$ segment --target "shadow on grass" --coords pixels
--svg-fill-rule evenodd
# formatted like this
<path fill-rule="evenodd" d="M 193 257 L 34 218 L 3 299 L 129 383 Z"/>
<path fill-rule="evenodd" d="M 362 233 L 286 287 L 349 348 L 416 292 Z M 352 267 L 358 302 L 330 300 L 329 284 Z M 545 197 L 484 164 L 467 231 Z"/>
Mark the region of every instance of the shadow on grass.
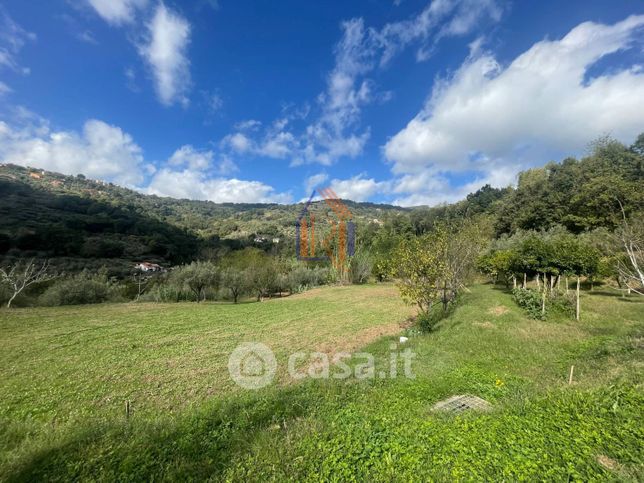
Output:
<path fill-rule="evenodd" d="M 154 420 L 107 421 L 91 422 L 63 433 L 47 446 L 46 442 L 37 443 L 11 466 L 1 479 L 8 481 L 124 480 L 171 480 L 182 479 L 195 480 L 218 479 L 237 455 L 249 452 L 260 432 L 269 428 L 278 430 L 296 419 L 311 413 L 319 403 L 327 398 L 329 391 L 342 391 L 339 385 L 302 384 L 297 386 L 276 388 L 215 402 L 206 407 L 175 418 L 164 417 Z"/>

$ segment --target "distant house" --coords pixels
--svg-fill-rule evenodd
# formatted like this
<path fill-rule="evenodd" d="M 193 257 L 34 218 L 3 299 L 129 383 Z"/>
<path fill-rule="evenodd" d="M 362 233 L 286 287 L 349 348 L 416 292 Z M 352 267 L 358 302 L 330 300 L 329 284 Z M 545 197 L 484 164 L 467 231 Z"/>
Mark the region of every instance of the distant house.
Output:
<path fill-rule="evenodd" d="M 165 268 L 157 264 L 149 262 L 141 262 L 135 265 L 135 269 L 139 270 L 143 272 L 164 272 Z"/>
<path fill-rule="evenodd" d="M 273 238 L 272 241 L 273 244 L 277 244 L 280 243 L 280 238 Z"/>

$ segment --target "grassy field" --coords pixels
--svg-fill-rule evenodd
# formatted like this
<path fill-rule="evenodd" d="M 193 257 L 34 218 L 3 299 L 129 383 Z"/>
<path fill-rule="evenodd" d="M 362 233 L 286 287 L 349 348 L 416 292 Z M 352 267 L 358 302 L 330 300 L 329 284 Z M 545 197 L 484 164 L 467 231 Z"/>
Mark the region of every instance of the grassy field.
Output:
<path fill-rule="evenodd" d="M 226 365 L 229 353 L 240 341 L 263 341 L 275 351 L 281 369 L 289 353 L 301 350 L 350 351 L 365 347 L 384 365 L 402 324 L 412 311 L 400 302 L 393 286 L 323 288 L 288 298 L 239 305 L 201 304 L 130 304 L 47 309 L 24 309 L 0 312 L 0 480 L 19 481 L 38 479 L 141 480 L 203 479 L 222 480 L 335 480 L 552 479 L 611 479 L 641 481 L 644 477 L 642 444 L 644 404 L 641 382 L 644 326 L 644 301 L 600 292 L 583 294 L 583 320 L 579 323 L 560 315 L 543 322 L 527 319 L 505 291 L 486 285 L 474 286 L 454 313 L 430 335 L 411 334 L 407 345 L 417 354 L 412 368 L 416 378 L 291 382 L 282 368 L 276 384 L 258 391 L 243 391 L 229 380 Z M 442 398 L 461 393 L 476 394 L 492 403 L 493 411 L 453 417 L 431 412 L 432 405 Z M 132 400 L 132 415 L 126 420 L 123 401 Z M 575 364 L 574 383 L 568 386 L 569 367 Z"/>

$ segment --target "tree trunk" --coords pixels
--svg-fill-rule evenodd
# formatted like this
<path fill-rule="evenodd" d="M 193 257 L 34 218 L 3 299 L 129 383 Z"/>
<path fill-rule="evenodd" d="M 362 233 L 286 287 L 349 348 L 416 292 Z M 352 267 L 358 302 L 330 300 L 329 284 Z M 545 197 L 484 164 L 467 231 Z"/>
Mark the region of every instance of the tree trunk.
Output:
<path fill-rule="evenodd" d="M 565 289 L 567 296 L 569 293 L 569 288 L 568 277 L 566 274 L 565 279 Z"/>
<path fill-rule="evenodd" d="M 512 275 L 513 285 L 513 289 L 516 289 L 517 287 L 517 283 L 516 276 L 514 275 Z"/>
<path fill-rule="evenodd" d="M 576 295 L 576 320 L 579 321 L 580 319 L 580 278 L 581 277 L 577 276 Z"/>
<path fill-rule="evenodd" d="M 19 293 L 20 292 L 15 292 L 11 297 L 7 303 L 7 308 L 10 308 L 13 301 L 17 296 Z"/>
<path fill-rule="evenodd" d="M 524 288 L 524 290 L 527 286 L 527 275 L 524 271 L 523 282 L 522 288 Z"/>
<path fill-rule="evenodd" d="M 537 285 L 537 289 L 540 289 L 540 275 L 537 273 L 535 277 L 536 285 Z"/>

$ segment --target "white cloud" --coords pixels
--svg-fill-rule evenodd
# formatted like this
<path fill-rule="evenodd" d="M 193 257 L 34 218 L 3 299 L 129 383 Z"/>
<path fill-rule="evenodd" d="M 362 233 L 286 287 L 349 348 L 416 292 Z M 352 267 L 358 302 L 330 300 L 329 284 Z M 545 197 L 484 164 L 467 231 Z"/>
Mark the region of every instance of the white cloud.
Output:
<path fill-rule="evenodd" d="M 202 151 L 196 150 L 192 145 L 184 145 L 174 152 L 172 156 L 168 159 L 168 164 L 175 166 L 187 166 L 193 170 L 204 170 L 208 168 L 212 165 L 214 157 L 214 152 L 210 150 Z"/>
<path fill-rule="evenodd" d="M 26 166 L 31 166 L 73 175 L 82 173 L 94 178 L 104 179 L 128 185 L 135 185 L 141 182 L 143 178 L 141 172 L 143 160 L 142 151 L 129 134 L 116 127 L 99 120 L 91 119 L 84 124 L 82 134 L 71 131 L 52 131 L 46 122 L 32 123 L 22 128 L 13 128 L 4 122 L 0 122 L 0 157 L 3 162 Z"/>
<path fill-rule="evenodd" d="M 257 130 L 262 124 L 259 120 L 250 119 L 248 120 L 241 121 L 235 124 L 234 129 L 240 131 L 253 130 Z"/>
<path fill-rule="evenodd" d="M 383 193 L 389 191 L 390 187 L 390 182 L 378 182 L 371 178 L 367 178 L 360 174 L 348 179 L 343 180 L 337 179 L 333 179 L 330 183 L 331 188 L 340 198 L 355 201 L 364 201 L 379 193 Z"/>
<path fill-rule="evenodd" d="M 213 113 L 217 112 L 221 110 L 224 104 L 223 99 L 219 93 L 206 94 L 207 105 L 210 111 Z"/>
<path fill-rule="evenodd" d="M 217 166 L 217 173 L 222 176 L 231 174 L 240 171 L 236 163 L 226 155 L 222 155 L 220 160 Z"/>
<path fill-rule="evenodd" d="M 0 97 L 1 97 L 13 91 L 12 90 L 7 84 L 3 83 L 5 82 L 0 81 Z"/>
<path fill-rule="evenodd" d="M 230 147 L 233 151 L 237 153 L 242 154 L 252 151 L 254 148 L 254 143 L 249 137 L 240 132 L 229 135 L 222 139 L 221 143 L 222 147 Z"/>
<path fill-rule="evenodd" d="M 30 69 L 19 65 L 16 57 L 27 42 L 35 42 L 37 38 L 35 34 L 26 30 L 16 23 L 5 11 L 0 4 L 0 67 L 5 67 L 28 76 Z"/>
<path fill-rule="evenodd" d="M 191 28 L 189 22 L 177 13 L 168 8 L 161 2 L 157 7 L 153 17 L 147 24 L 147 42 L 139 47 L 139 53 L 149 65 L 154 77 L 157 94 L 161 102 L 168 106 L 178 102 L 185 106 L 189 103 L 186 93 L 191 83 L 189 67 L 190 63 L 186 52 L 190 39 Z"/>
<path fill-rule="evenodd" d="M 117 25 L 130 24 L 134 22 L 137 9 L 141 9 L 147 5 L 147 0 L 86 0 L 89 4 L 104 20 L 113 25 Z"/>
<path fill-rule="evenodd" d="M 441 38 L 466 34 L 473 30 L 482 20 L 488 18 L 495 22 L 501 19 L 502 9 L 498 0 L 432 0 L 420 14 L 407 20 L 387 24 L 380 30 L 371 30 L 372 35 L 382 51 L 380 62 L 381 67 L 388 64 L 395 55 L 412 43 L 417 42 L 421 44 L 416 55 L 418 61 L 427 60 L 436 44 Z"/>
<path fill-rule="evenodd" d="M 312 193 L 314 189 L 321 187 L 322 183 L 328 180 L 329 176 L 325 173 L 319 173 L 306 178 L 304 185 L 305 189 L 305 193 L 308 197 Z"/>
<path fill-rule="evenodd" d="M 508 169 L 525 162 L 543 162 L 554 153 L 579 153 L 593 137 L 608 133 L 625 142 L 630 142 L 644 126 L 644 73 L 637 67 L 604 73 L 585 80 L 589 67 L 607 55 L 628 48 L 641 34 L 644 23 L 644 16 L 633 16 L 621 22 L 609 26 L 588 22 L 578 25 L 561 40 L 545 40 L 537 43 L 504 68 L 492 55 L 474 48 L 473 52 L 451 79 L 439 82 L 423 110 L 384 146 L 386 157 L 394 163 L 394 172 L 401 173 L 421 172 L 429 167 L 439 171 L 472 170 L 490 174 L 497 169 Z"/>
<path fill-rule="evenodd" d="M 232 173 L 238 171 L 237 165 L 228 157 L 224 155 L 217 156 L 215 152 L 211 150 L 201 150 L 197 149 L 191 145 L 185 145 L 177 149 L 167 161 L 167 165 L 171 167 L 187 168 L 193 171 L 198 171 L 202 172 L 209 171 L 213 171 L 220 175 L 227 175 Z M 219 158 L 217 162 L 215 158 Z"/>
<path fill-rule="evenodd" d="M 150 194 L 221 202 L 274 203 L 291 203 L 291 193 L 280 193 L 265 183 L 224 177 L 238 170 L 234 162 L 224 155 L 218 155 L 210 150 L 200 150 L 190 145 L 181 146 L 158 169 L 144 160 L 142 149 L 135 143 L 131 136 L 118 127 L 91 118 L 84 124 L 82 132 L 52 130 L 46 120 L 23 108 L 16 108 L 13 113 L 13 120 L 20 123 L 20 127 L 10 126 L 6 121 L 0 121 L 0 162 L 45 169 L 71 175 L 82 173 L 90 177 L 114 182 L 131 187 Z M 151 177 L 145 186 L 146 175 Z"/>
<path fill-rule="evenodd" d="M 289 203 L 293 200 L 289 193 L 277 193 L 272 187 L 261 182 L 221 178 L 209 179 L 202 173 L 190 170 L 176 171 L 163 168 L 157 172 L 151 181 L 147 189 L 147 193 L 178 198 L 185 198 L 201 200 L 209 200 L 214 202 L 253 203 Z"/>
<path fill-rule="evenodd" d="M 474 30 L 477 20 L 490 17 L 493 21 L 499 20 L 501 12 L 496 0 L 434 0 L 420 13 L 409 20 L 387 24 L 380 29 L 365 26 L 363 18 L 355 18 L 342 23 L 342 37 L 334 48 L 335 64 L 327 76 L 325 90 L 317 96 L 318 114 L 301 130 L 291 126 L 287 129 L 275 129 L 275 123 L 263 133 L 251 134 L 245 131 L 244 138 L 237 138 L 237 152 L 253 154 L 277 158 L 290 158 L 292 167 L 307 163 L 316 163 L 328 166 L 343 158 L 353 159 L 362 154 L 370 136 L 370 128 L 361 126 L 361 115 L 364 107 L 374 103 L 383 103 L 392 99 L 393 93 L 379 90 L 378 85 L 367 76 L 379 67 L 385 67 L 393 56 L 414 42 L 422 44 L 417 57 L 427 57 L 427 50 L 443 37 L 464 34 Z M 301 111 L 285 117 L 289 121 L 301 121 L 309 115 L 309 105 Z M 227 143 L 244 130 L 239 127 L 236 134 L 232 134 L 226 138 Z"/>

